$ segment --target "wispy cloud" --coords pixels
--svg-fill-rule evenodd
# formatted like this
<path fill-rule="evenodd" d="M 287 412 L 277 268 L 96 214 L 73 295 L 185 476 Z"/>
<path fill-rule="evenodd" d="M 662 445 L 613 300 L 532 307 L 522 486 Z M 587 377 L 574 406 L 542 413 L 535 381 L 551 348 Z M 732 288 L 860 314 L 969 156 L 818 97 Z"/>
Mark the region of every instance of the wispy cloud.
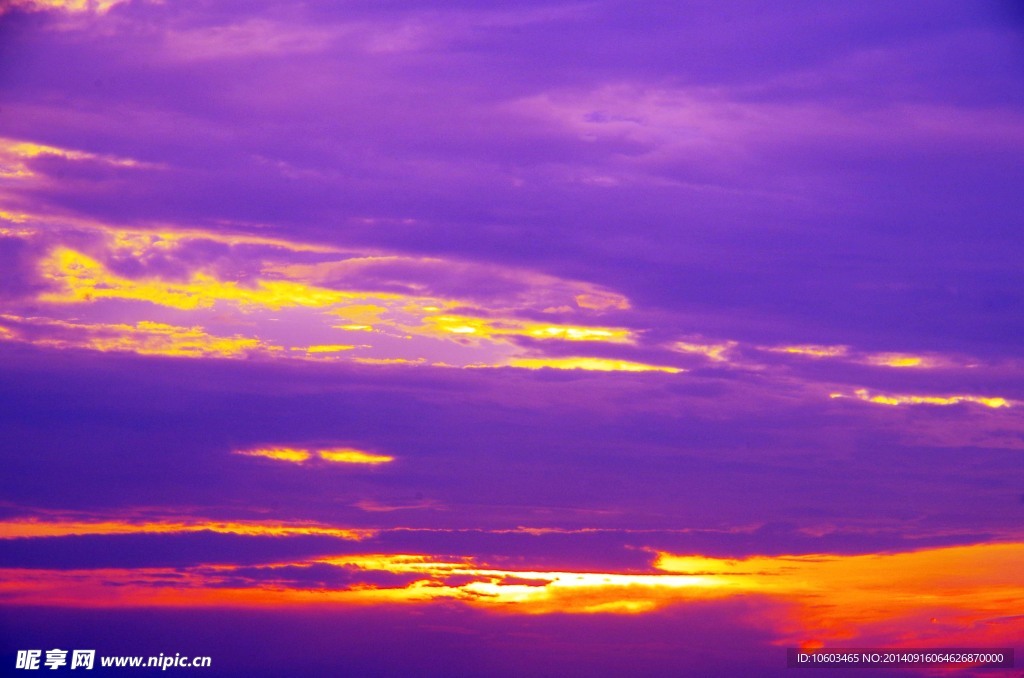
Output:
<path fill-rule="evenodd" d="M 129 0 L 12 0 L 7 9 L 19 9 L 31 11 L 42 11 L 53 10 L 71 13 L 89 13 L 104 14 L 117 5 L 131 1 Z M 0 7 L 0 15 L 4 10 Z"/>
<path fill-rule="evenodd" d="M 852 397 L 864 401 L 876 404 L 895 406 L 904 405 L 925 405 L 946 406 L 967 403 L 979 404 L 991 408 L 1007 408 L 1011 406 L 1011 402 L 1005 398 L 999 397 L 968 395 L 912 395 L 872 394 L 866 389 L 858 389 L 851 395 L 836 393 L 829 394 L 833 398 Z"/>
<path fill-rule="evenodd" d="M 49 316 L 22 317 L 19 323 L 34 330 L 21 333 L 22 340 L 53 348 L 76 347 L 168 355 L 334 359 L 365 363 L 423 363 L 460 366 L 483 364 L 521 366 L 511 358 L 533 359 L 519 343 L 532 340 L 531 353 L 560 342 L 631 346 L 638 344 L 640 330 L 599 323 L 607 313 L 628 313 L 628 300 L 608 289 L 511 268 L 488 269 L 462 262 L 391 255 L 354 256 L 331 248 L 265 237 L 165 226 L 156 230 L 77 226 L 62 231 L 85 239 L 86 246 L 45 245 L 62 229 L 52 229 L 35 217 L 18 235 L 41 244 L 41 252 L 34 263 L 38 278 L 48 286 L 36 295 L 33 311 L 45 308 Z M 325 259 L 315 264 L 286 262 L 312 257 Z M 281 326 L 282 312 L 294 321 L 291 329 Z M 83 310 L 105 322 L 80 320 Z M 586 358 L 594 365 L 608 359 Z M 114 313 L 122 322 L 108 322 Z"/>
<path fill-rule="evenodd" d="M 234 453 L 245 456 L 261 457 L 272 460 L 301 464 L 314 460 L 319 460 L 324 462 L 340 464 L 367 465 L 374 466 L 394 461 L 395 457 L 389 455 L 370 452 L 351 447 L 304 448 L 300 447 L 269 446 L 238 450 Z"/>
<path fill-rule="evenodd" d="M 108 520 L 104 521 L 67 519 L 59 520 L 52 518 L 8 519 L 0 522 L 0 539 L 80 536 L 91 535 L 168 534 L 206 532 L 251 536 L 292 536 L 311 535 L 337 537 L 348 540 L 363 539 L 373 534 L 373 530 L 347 529 L 312 523 L 278 523 L 270 521 L 222 521 L 181 518 L 129 521 Z"/>

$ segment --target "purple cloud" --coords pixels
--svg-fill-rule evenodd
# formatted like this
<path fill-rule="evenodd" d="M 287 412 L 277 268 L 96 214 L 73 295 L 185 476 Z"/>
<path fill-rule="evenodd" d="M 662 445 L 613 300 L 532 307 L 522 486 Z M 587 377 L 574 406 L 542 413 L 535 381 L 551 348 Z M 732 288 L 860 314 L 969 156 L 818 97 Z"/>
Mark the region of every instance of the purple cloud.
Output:
<path fill-rule="evenodd" d="M 380 603 L 325 613 L 291 609 L 285 622 L 256 611 L 71 611 L 5 609 L 2 624 L 19 647 L 90 642 L 123 653 L 208 647 L 179 626 L 191 616 L 223 641 L 227 675 L 321 673 L 341 646 L 346 671 L 395 675 L 666 674 L 721 675 L 782 670 L 780 643 L 795 638 L 794 602 L 751 597 L 633 615 L 493 614 L 470 609 L 495 585 L 538 589 L 538 571 L 645 572 L 658 552 L 719 558 L 821 554 L 862 555 L 1020 542 L 1024 388 L 1019 350 L 1024 304 L 1020 232 L 1024 107 L 1019 13 L 998 2 L 850 6 L 599 2 L 362 2 L 289 7 L 280 3 L 18 2 L 0 11 L 0 420 L 3 569 L 46 572 L 58 588 L 79 570 L 121 569 L 120 591 L 155 580 L 172 594 L 180 573 L 233 567 L 219 588 L 302 590 L 412 585 L 415 576 L 314 560 L 326 556 L 464 558 L 503 574 L 430 573 L 426 587 L 463 596 L 410 609 Z M 242 454 L 238 451 L 360 449 L 391 458 L 376 466 Z M 865 638 L 969 637 L 946 619 L 925 634 L 917 618 L 864 627 Z M 978 597 L 976 613 L 1004 631 L 1016 622 Z M 273 525 L 316 528 L 269 535 Z M 99 633 L 100 620 L 125 634 Z"/>

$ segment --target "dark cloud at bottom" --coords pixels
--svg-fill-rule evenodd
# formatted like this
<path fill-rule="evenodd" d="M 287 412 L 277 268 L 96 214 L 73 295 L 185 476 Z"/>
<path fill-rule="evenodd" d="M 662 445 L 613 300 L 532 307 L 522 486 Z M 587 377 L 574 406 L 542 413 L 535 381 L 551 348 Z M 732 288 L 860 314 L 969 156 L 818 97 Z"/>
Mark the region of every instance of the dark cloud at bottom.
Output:
<path fill-rule="evenodd" d="M 342 609 L 322 611 L 183 609 L 113 611 L 60 608 L 7 608 L 0 612 L 1 662 L 4 667 L 13 666 L 17 649 L 96 649 L 97 657 L 115 655 L 211 656 L 211 669 L 187 670 L 231 678 L 277 678 L 281 676 L 509 676 L 691 676 L 786 675 L 784 648 L 770 644 L 768 635 L 747 623 L 760 610 L 755 602 L 698 603 L 646 615 L 508 615 L 484 613 L 455 605 Z M 123 675 L 130 669 L 101 669 L 98 662 L 91 675 Z M 902 674 L 872 672 L 872 676 Z"/>

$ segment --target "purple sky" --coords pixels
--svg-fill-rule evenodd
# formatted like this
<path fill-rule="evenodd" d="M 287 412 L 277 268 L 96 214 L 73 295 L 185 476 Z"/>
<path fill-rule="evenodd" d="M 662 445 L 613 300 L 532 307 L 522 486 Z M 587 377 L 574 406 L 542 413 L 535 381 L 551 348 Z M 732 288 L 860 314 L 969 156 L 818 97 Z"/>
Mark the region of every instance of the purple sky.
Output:
<path fill-rule="evenodd" d="M 531 2 L 15 0 L 0 7 L 0 544 L 0 661 L 12 667 L 16 650 L 95 645 L 99 654 L 200 653 L 213 655 L 219 675 L 319 675 L 346 666 L 363 675 L 730 675 L 783 672 L 786 646 L 1022 646 L 1024 578 L 1000 573 L 1024 570 L 1024 267 L 1024 14 L 1011 2 Z M 871 599 L 934 601 L 870 607 Z"/>

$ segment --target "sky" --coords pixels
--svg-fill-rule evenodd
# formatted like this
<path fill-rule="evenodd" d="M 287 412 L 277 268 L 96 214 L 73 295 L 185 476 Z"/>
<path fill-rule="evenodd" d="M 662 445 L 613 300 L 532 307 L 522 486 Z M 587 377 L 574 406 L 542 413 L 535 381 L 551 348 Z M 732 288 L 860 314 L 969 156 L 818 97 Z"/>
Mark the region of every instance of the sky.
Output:
<path fill-rule="evenodd" d="M 168 668 L 181 675 L 672 676 L 786 675 L 786 648 L 1015 648 L 1024 663 L 1024 237 L 1024 14 L 1013 2 L 682 2 L 560 1 L 7 0 L 0 8 L 0 662 L 14 672 L 19 651 L 94 649 L 97 655 L 210 656 L 211 669 Z M 873 675 L 970 675 L 971 670 L 877 669 Z"/>

